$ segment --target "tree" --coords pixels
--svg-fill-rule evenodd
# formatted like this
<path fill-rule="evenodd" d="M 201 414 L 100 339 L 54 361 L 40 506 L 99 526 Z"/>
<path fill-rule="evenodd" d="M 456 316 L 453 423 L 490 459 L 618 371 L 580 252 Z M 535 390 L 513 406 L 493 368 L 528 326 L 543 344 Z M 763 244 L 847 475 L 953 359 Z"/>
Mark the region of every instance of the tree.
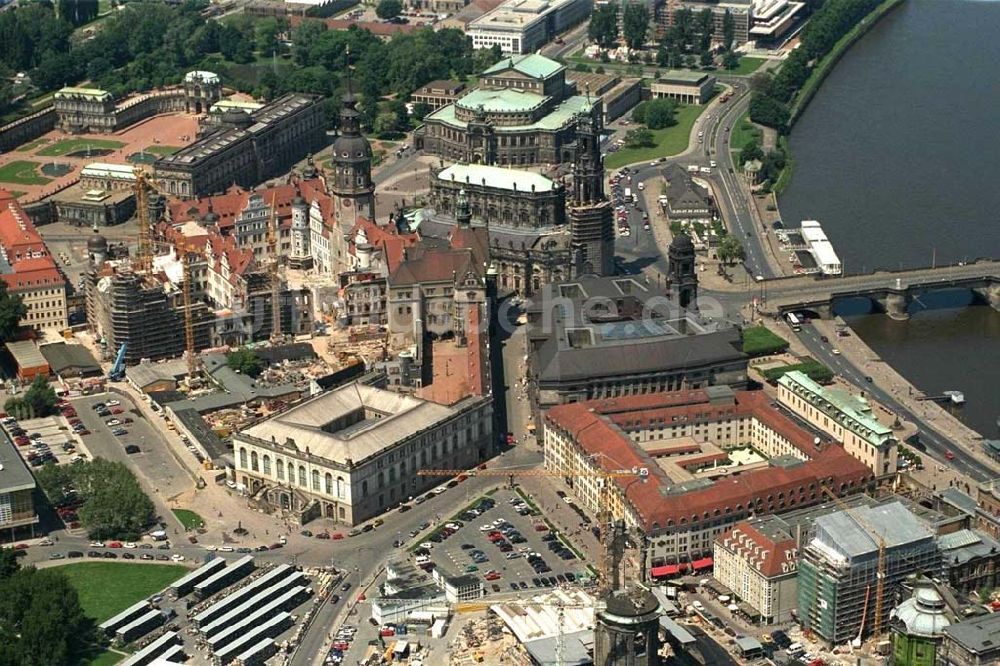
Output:
<path fill-rule="evenodd" d="M 12 548 L 0 548 L 0 582 L 9 578 L 20 569 L 20 567 L 17 556 L 17 551 Z"/>
<path fill-rule="evenodd" d="M 726 265 L 732 265 L 744 259 L 744 248 L 738 239 L 730 235 L 725 235 L 720 241 L 717 251 L 718 258 Z"/>
<path fill-rule="evenodd" d="M 774 97 L 754 93 L 749 104 L 749 118 L 754 122 L 774 128 L 783 133 L 787 130 L 790 113 L 788 106 Z"/>
<path fill-rule="evenodd" d="M 20 320 L 26 316 L 27 312 L 27 307 L 23 304 L 23 299 L 20 295 L 9 292 L 6 281 L 0 280 L 0 340 L 11 340 L 16 332 L 18 328 Z"/>
<path fill-rule="evenodd" d="M 699 51 L 704 52 L 710 49 L 714 26 L 714 18 L 711 9 L 705 8 L 698 13 L 697 18 L 697 29 L 699 36 Z"/>
<path fill-rule="evenodd" d="M 433 111 L 432 107 L 428 104 L 424 102 L 418 102 L 413 105 L 412 115 L 416 120 L 421 121 Z"/>
<path fill-rule="evenodd" d="M 626 147 L 631 148 L 653 147 L 655 143 L 653 135 L 650 130 L 642 128 L 630 129 L 626 134 L 625 139 Z"/>
<path fill-rule="evenodd" d="M 229 368 L 248 376 L 256 378 L 263 371 L 264 365 L 262 361 L 252 350 L 246 348 L 242 348 L 231 352 L 227 356 L 227 364 Z"/>
<path fill-rule="evenodd" d="M 55 569 L 38 570 L 33 567 L 27 567 L 0 581 L 0 665 L 47 666 L 53 664 L 80 663 L 82 650 L 86 643 L 88 622 L 81 609 L 77 593 L 64 574 Z"/>
<path fill-rule="evenodd" d="M 386 20 L 394 18 L 400 15 L 403 10 L 403 6 L 401 0 L 379 0 L 379 1 L 376 7 L 376 16 L 381 19 Z"/>
<path fill-rule="evenodd" d="M 736 70 L 740 65 L 741 58 L 735 53 L 731 51 L 727 51 L 723 57 L 723 67 L 728 70 Z"/>
<path fill-rule="evenodd" d="M 25 402 L 31 406 L 36 417 L 42 417 L 50 415 L 54 410 L 56 403 L 58 399 L 54 390 L 45 376 L 37 375 L 32 382 L 24 397 Z"/>
<path fill-rule="evenodd" d="M 706 49 L 701 52 L 699 58 L 699 63 L 702 68 L 711 68 L 714 64 L 714 59 L 711 51 Z"/>
<path fill-rule="evenodd" d="M 687 50 L 693 40 L 693 22 L 694 18 L 693 11 L 689 8 L 682 8 L 675 11 L 674 16 L 674 41 L 679 48 L 683 51 Z"/>
<path fill-rule="evenodd" d="M 617 40 L 618 30 L 618 3 L 606 3 L 595 7 L 591 16 L 588 32 L 589 38 L 602 48 L 610 48 L 614 46 Z"/>
<path fill-rule="evenodd" d="M 750 139 L 741 149 L 739 159 L 739 166 L 745 165 L 748 162 L 755 160 L 759 160 L 763 158 L 764 154 L 761 148 L 755 139 Z"/>
<path fill-rule="evenodd" d="M 120 463 L 98 458 L 90 462 L 74 465 L 71 471 L 74 487 L 84 500 L 78 512 L 81 521 L 88 531 L 89 538 L 100 539 L 112 538 L 130 540 L 136 540 L 144 529 L 154 521 L 155 509 L 153 503 L 143 491 L 136 478 L 127 467 Z"/>
<path fill-rule="evenodd" d="M 727 51 L 731 50 L 735 41 L 735 21 L 730 10 L 726 8 L 723 18 L 722 33 L 723 31 L 723 48 Z"/>
<path fill-rule="evenodd" d="M 672 126 L 677 124 L 676 115 L 676 104 L 673 100 L 662 98 L 648 101 L 644 115 L 644 123 L 650 130 L 657 130 Z"/>
<path fill-rule="evenodd" d="M 645 42 L 650 22 L 650 17 L 649 12 L 645 5 L 633 3 L 627 3 L 624 8 L 622 21 L 623 27 L 623 34 L 626 45 L 630 48 L 635 49 L 641 48 Z"/>

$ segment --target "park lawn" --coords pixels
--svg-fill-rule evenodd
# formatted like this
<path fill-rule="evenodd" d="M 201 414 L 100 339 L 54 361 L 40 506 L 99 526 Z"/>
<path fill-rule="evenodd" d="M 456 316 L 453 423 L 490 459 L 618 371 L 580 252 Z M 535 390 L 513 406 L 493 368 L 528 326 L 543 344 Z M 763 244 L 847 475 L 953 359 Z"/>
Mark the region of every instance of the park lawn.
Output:
<path fill-rule="evenodd" d="M 109 650 L 104 650 L 91 655 L 85 656 L 83 662 L 84 666 L 113 666 L 126 658 L 126 655 Z"/>
<path fill-rule="evenodd" d="M 729 75 L 744 76 L 752 74 L 762 65 L 766 62 L 766 58 L 760 58 L 744 56 L 740 60 L 739 66 L 732 70 L 725 70 L 724 73 Z"/>
<path fill-rule="evenodd" d="M 143 151 L 144 152 L 159 156 L 168 156 L 173 154 L 180 150 L 180 147 L 164 145 L 151 145 L 144 148 Z"/>
<path fill-rule="evenodd" d="M 48 142 L 48 138 L 40 138 L 35 140 L 21 146 L 16 149 L 17 152 L 29 152 L 33 151 L 42 145 Z"/>
<path fill-rule="evenodd" d="M 771 368 L 761 371 L 762 376 L 770 383 L 776 384 L 777 380 L 787 372 L 796 371 L 801 371 L 811 379 L 821 384 L 826 384 L 833 380 L 833 372 L 826 366 L 810 357 L 806 357 L 800 363 L 781 366 L 775 368 Z"/>
<path fill-rule="evenodd" d="M 94 149 L 117 149 L 123 147 L 125 144 L 121 142 L 102 139 L 77 138 L 75 139 L 67 139 L 61 140 L 39 151 L 36 155 L 43 156 L 60 156 L 73 152 L 89 148 Z"/>
<path fill-rule="evenodd" d="M 175 516 L 187 530 L 193 530 L 204 526 L 204 521 L 200 515 L 192 511 L 184 509 L 172 509 Z"/>
<path fill-rule="evenodd" d="M 40 175 L 35 170 L 39 166 L 38 162 L 23 160 L 16 160 L 2 166 L 0 166 L 0 182 L 12 183 L 26 185 L 44 185 L 52 181 L 50 179 Z"/>
<path fill-rule="evenodd" d="M 738 152 L 751 140 L 755 140 L 760 144 L 762 137 L 762 133 L 760 129 L 752 124 L 748 116 L 748 112 L 744 112 L 740 117 L 733 127 L 730 138 L 730 146 L 733 151 Z"/>
<path fill-rule="evenodd" d="M 605 167 L 609 169 L 616 169 L 629 164 L 675 155 L 682 152 L 688 148 L 691 130 L 696 120 L 705 107 L 701 105 L 689 105 L 679 107 L 676 114 L 677 124 L 671 127 L 659 130 L 652 130 L 654 141 L 654 146 L 641 148 L 627 148 L 607 155 L 605 159 Z"/>
<path fill-rule="evenodd" d="M 98 624 L 145 598 L 159 592 L 189 571 L 187 567 L 175 565 L 115 562 L 88 562 L 59 566 L 59 571 L 67 576 L 71 585 L 77 590 L 84 614 Z"/>
<path fill-rule="evenodd" d="M 743 329 L 743 352 L 750 356 L 758 356 L 771 354 L 786 351 L 789 345 L 788 341 L 775 334 L 764 326 L 751 326 Z"/>

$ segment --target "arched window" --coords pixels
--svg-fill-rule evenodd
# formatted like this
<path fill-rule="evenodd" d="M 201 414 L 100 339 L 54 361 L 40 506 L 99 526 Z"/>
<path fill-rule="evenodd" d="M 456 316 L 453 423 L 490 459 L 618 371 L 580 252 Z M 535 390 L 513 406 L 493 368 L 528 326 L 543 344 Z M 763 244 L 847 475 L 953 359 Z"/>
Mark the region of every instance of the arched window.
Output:
<path fill-rule="evenodd" d="M 251 454 L 251 469 L 254 471 L 259 471 L 259 466 L 258 455 L 256 451 L 252 451 Z"/>
<path fill-rule="evenodd" d="M 327 495 L 333 495 L 333 479 L 332 474 L 326 473 L 324 478 L 325 484 L 325 488 L 324 490 Z"/>
<path fill-rule="evenodd" d="M 306 472 L 305 467 L 300 465 L 298 468 L 298 485 L 305 487 L 307 484 Z"/>
<path fill-rule="evenodd" d="M 246 470 L 248 466 L 247 463 L 247 450 L 241 447 L 239 453 L 240 467 Z"/>
<path fill-rule="evenodd" d="M 337 497 L 340 499 L 345 499 L 344 481 L 342 477 L 338 477 L 336 482 L 337 484 Z"/>
<path fill-rule="evenodd" d="M 271 475 L 271 460 L 268 455 L 264 455 L 262 459 L 262 472 L 266 475 Z"/>
<path fill-rule="evenodd" d="M 284 462 L 280 459 L 276 459 L 276 475 L 278 480 L 284 480 Z"/>
<path fill-rule="evenodd" d="M 317 469 L 313 469 L 311 473 L 312 481 L 312 491 L 320 491 L 320 475 Z"/>

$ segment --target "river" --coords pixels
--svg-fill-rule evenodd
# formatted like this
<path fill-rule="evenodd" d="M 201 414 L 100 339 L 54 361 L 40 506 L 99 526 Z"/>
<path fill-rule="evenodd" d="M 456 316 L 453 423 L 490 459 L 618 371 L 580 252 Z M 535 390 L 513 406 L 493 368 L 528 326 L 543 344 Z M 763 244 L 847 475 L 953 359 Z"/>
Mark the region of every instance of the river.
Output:
<path fill-rule="evenodd" d="M 782 215 L 790 227 L 805 219 L 820 219 L 848 272 L 953 263 L 981 256 L 1000 257 L 1000 133 L 996 132 L 996 109 L 1000 107 L 1000 87 L 993 84 L 1000 55 L 1000 43 L 986 26 L 1000 25 L 1000 2 L 959 0 L 907 0 L 850 49 L 824 83 L 794 128 L 790 142 L 795 161 L 794 178 L 780 200 Z M 893 322 L 883 315 L 848 317 L 861 338 L 919 388 L 930 393 L 948 389 L 964 390 L 969 404 L 957 413 L 961 419 L 986 436 L 996 437 L 1000 403 L 996 383 L 1000 375 L 1000 314 L 987 307 L 962 308 L 954 296 L 930 303 L 940 308 L 915 313 L 908 323 Z"/>

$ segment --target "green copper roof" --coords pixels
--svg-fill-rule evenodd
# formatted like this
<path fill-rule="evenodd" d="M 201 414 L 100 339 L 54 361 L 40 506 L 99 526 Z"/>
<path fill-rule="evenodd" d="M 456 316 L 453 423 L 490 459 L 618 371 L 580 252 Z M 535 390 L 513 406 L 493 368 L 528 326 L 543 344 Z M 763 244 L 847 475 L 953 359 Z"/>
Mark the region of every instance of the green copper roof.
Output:
<path fill-rule="evenodd" d="M 522 126 L 508 126 L 496 125 L 493 129 L 499 134 L 507 132 L 520 132 L 533 129 L 555 131 L 567 125 L 578 113 L 586 113 L 590 111 L 592 103 L 582 96 L 575 96 L 566 99 L 554 108 L 551 112 L 534 123 Z M 467 127 L 467 123 L 463 120 L 458 119 L 455 114 L 455 104 L 450 104 L 439 109 L 425 118 L 425 122 L 440 122 L 452 127 L 463 129 Z"/>
<path fill-rule="evenodd" d="M 459 107 L 467 109 L 474 110 L 481 106 L 486 113 L 512 113 L 529 111 L 543 104 L 546 98 L 535 93 L 510 89 L 495 90 L 477 88 L 460 99 L 456 103 Z"/>
<path fill-rule="evenodd" d="M 511 68 L 530 77 L 537 79 L 547 79 L 564 67 L 560 63 L 538 54 L 528 54 L 526 55 L 512 56 L 501 60 L 483 72 L 483 76 L 501 73 Z"/>
<path fill-rule="evenodd" d="M 823 412 L 831 415 L 846 428 L 861 436 L 871 443 L 877 445 L 894 436 L 892 429 L 878 421 L 872 413 L 871 407 L 866 399 L 841 390 L 825 388 L 800 371 L 792 371 L 784 374 L 777 382 L 799 395 L 807 398 L 810 403 Z"/>

